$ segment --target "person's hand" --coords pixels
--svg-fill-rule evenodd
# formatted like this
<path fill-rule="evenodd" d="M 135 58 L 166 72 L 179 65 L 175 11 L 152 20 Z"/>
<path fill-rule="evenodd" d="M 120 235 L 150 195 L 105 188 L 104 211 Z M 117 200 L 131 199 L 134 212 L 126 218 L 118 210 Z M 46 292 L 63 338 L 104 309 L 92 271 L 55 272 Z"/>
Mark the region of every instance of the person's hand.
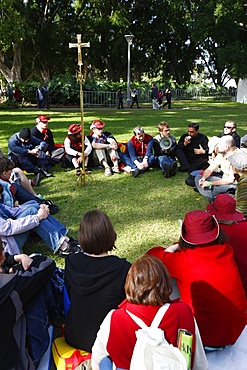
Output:
<path fill-rule="evenodd" d="M 149 167 L 148 163 L 148 159 L 144 158 L 142 163 L 143 165 L 143 169 L 147 169 Z"/>
<path fill-rule="evenodd" d="M 49 215 L 49 209 L 48 205 L 42 204 L 41 203 L 40 208 L 38 211 L 37 216 L 39 220 L 40 221 L 47 218 Z"/>
<path fill-rule="evenodd" d="M 202 184 L 199 183 L 199 185 L 203 188 L 207 187 L 211 187 L 212 186 L 212 182 L 204 180 L 206 181 L 202 182 Z"/>
<path fill-rule="evenodd" d="M 203 178 L 202 177 L 199 181 L 199 184 L 202 188 L 203 186 L 203 185 L 206 180 Z"/>
<path fill-rule="evenodd" d="M 191 140 L 191 135 L 190 137 L 189 135 L 185 137 L 184 140 L 184 146 L 188 146 L 186 145 L 190 144 Z"/>
<path fill-rule="evenodd" d="M 179 244 L 177 243 L 173 244 L 175 245 L 170 246 L 164 250 L 167 252 L 171 252 L 171 253 L 179 249 Z"/>
<path fill-rule="evenodd" d="M 199 143 L 199 149 L 195 148 L 194 151 L 195 154 L 205 154 L 205 151 Z"/>
<path fill-rule="evenodd" d="M 136 165 L 139 170 L 143 170 L 144 169 L 143 164 L 144 163 L 138 162 L 137 161 Z"/>
<path fill-rule="evenodd" d="M 34 148 L 30 150 L 29 149 L 29 154 L 36 156 L 38 156 L 39 149 L 38 148 Z"/>
<path fill-rule="evenodd" d="M 27 270 L 30 266 L 33 261 L 34 260 L 27 255 L 25 254 L 19 254 L 14 257 L 16 261 L 17 262 L 21 262 L 22 265 L 24 270 Z"/>
<path fill-rule="evenodd" d="M 117 150 L 117 146 L 118 147 L 116 142 L 114 141 L 113 141 L 109 144 L 109 148 L 115 150 Z"/>

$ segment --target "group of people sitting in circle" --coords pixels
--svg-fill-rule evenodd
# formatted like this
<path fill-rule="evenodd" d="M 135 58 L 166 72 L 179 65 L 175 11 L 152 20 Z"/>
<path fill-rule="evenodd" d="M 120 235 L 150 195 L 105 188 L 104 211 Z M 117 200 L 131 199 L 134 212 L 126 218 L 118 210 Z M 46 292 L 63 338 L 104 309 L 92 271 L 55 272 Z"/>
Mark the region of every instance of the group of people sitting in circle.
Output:
<path fill-rule="evenodd" d="M 92 353 L 92 370 L 112 369 L 114 364 L 117 369 L 129 370 L 138 327 L 127 311 L 139 317 L 149 326 L 161 306 L 170 304 L 159 326 L 170 344 L 177 346 L 178 329 L 185 329 L 193 335 L 191 370 L 203 370 L 208 368 L 205 352 L 225 348 L 236 342 L 246 325 L 247 271 L 247 254 L 245 250 L 247 223 L 247 175 L 246 137 L 238 140 L 235 123 L 229 120 L 225 125 L 223 136 L 215 138 L 212 146 L 205 135 L 199 133 L 199 125 L 194 123 L 189 124 L 187 133 L 181 136 L 177 144 L 168 124 L 162 121 L 158 126 L 159 134 L 154 137 L 145 133 L 141 125 L 135 128 L 133 137 L 121 146 L 110 133 L 103 131 L 104 122 L 94 120 L 91 125 L 92 136 L 85 138 L 84 155 L 81 149 L 81 126 L 76 124 L 70 125 L 64 146 L 49 149 L 45 138 L 37 139 L 25 128 L 9 139 L 10 158 L 0 157 L 0 308 L 2 317 L 9 317 L 2 324 L 0 360 L 1 366 L 6 370 L 36 368 L 48 345 L 47 323 L 54 312 L 53 300 L 56 294 L 53 286 L 57 276 L 57 267 L 52 259 L 36 254 L 29 256 L 22 253 L 22 248 L 32 232 L 37 233 L 55 253 L 65 258 L 65 266 L 62 287 L 67 293 L 69 303 L 65 316 L 65 341 L 73 347 Z M 99 210 L 92 210 L 85 213 L 80 224 L 78 241 L 68 236 L 69 231 L 63 224 L 50 215 L 53 204 L 36 194 L 23 172 L 24 167 L 40 176 L 46 176 L 48 163 L 59 158 L 70 163 L 78 170 L 84 158 L 90 160 L 91 152 L 87 151 L 91 144 L 94 154 L 107 175 L 120 172 L 120 162 L 137 176 L 155 163 L 163 170 L 165 178 L 175 174 L 178 170 L 189 173 L 187 183 L 192 186 L 209 200 L 206 210 L 194 210 L 186 214 L 181 226 L 181 234 L 178 242 L 171 246 L 154 246 L 132 264 L 125 259 L 113 255 L 117 235 L 107 214 Z M 39 116 L 35 125 L 39 132 L 49 136 L 48 117 Z M 46 121 L 46 128 L 38 129 L 41 121 Z M 32 142 L 35 147 L 25 147 Z M 177 169 L 177 159 L 181 166 Z"/>

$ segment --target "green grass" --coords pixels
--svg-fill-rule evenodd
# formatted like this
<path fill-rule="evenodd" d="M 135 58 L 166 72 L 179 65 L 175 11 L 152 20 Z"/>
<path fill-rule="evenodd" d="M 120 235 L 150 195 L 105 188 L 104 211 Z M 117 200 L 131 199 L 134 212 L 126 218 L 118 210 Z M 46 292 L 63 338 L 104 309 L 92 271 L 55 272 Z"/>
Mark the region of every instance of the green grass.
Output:
<path fill-rule="evenodd" d="M 52 170 L 54 177 L 42 180 L 41 185 L 35 190 L 59 205 L 61 211 L 56 216 L 69 230 L 69 235 L 77 238 L 80 220 L 86 211 L 97 208 L 106 212 L 111 219 L 118 235 L 115 254 L 132 262 L 153 246 L 160 245 L 168 246 L 178 240 L 180 233 L 178 219 L 183 219 L 185 214 L 194 209 L 204 209 L 207 203 L 205 199 L 183 183 L 188 174 L 179 173 L 174 177 L 165 179 L 159 169 L 153 169 L 135 179 L 126 174 L 116 175 L 106 179 L 102 170 L 96 170 L 92 172 L 92 176 L 86 176 L 86 187 L 77 183 L 73 170 L 67 171 L 58 166 Z M 118 111 L 114 109 L 85 109 L 84 116 L 85 133 L 89 135 L 89 127 L 93 119 L 102 119 L 106 124 L 106 130 L 111 131 L 118 141 L 126 141 L 132 136 L 133 128 L 140 123 L 148 134 L 154 135 L 157 133 L 157 124 L 163 120 L 169 122 L 172 134 L 178 139 L 187 129 L 188 124 L 193 121 L 200 123 L 200 131 L 210 137 L 216 135 L 222 131 L 224 123 L 229 119 L 235 120 L 238 126 L 237 132 L 242 136 L 246 134 L 247 106 L 231 102 L 206 102 L 185 101 L 174 102 L 172 110 L 153 111 L 149 108 Z M 79 110 L 53 110 L 42 112 L 35 110 L 24 109 L 22 110 L 0 111 L 0 147 L 6 154 L 8 138 L 23 127 L 33 127 L 34 121 L 38 114 L 48 114 L 51 118 L 49 126 L 52 130 L 57 143 L 62 143 L 67 133 L 68 126 L 72 123 L 80 123 L 81 118 Z M 36 237 L 33 242 L 24 248 L 25 253 L 40 252 L 54 259 L 59 267 L 64 267 L 64 260 L 57 257 Z M 53 363 L 52 369 L 56 369 Z"/>
<path fill-rule="evenodd" d="M 185 185 L 184 181 L 187 175 L 179 172 L 175 177 L 165 179 L 159 169 L 153 169 L 135 179 L 126 174 L 116 175 L 106 179 L 102 170 L 96 170 L 92 172 L 92 176 L 86 176 L 86 187 L 77 183 L 73 170 L 64 170 L 58 165 L 53 171 L 54 177 L 42 180 L 40 187 L 35 190 L 58 204 L 61 212 L 55 216 L 68 227 L 70 235 L 76 238 L 80 221 L 84 213 L 91 209 L 97 208 L 106 212 L 111 219 L 118 235 L 115 254 L 133 261 L 151 247 L 157 245 L 169 245 L 178 239 L 180 231 L 177 219 L 183 219 L 186 212 L 195 209 L 205 209 L 206 200 L 191 188 Z M 238 127 L 237 132 L 242 136 L 246 133 L 247 107 L 241 104 L 229 102 L 220 102 L 216 103 L 183 101 L 184 102 L 173 102 L 173 110 L 154 111 L 148 108 L 118 111 L 114 109 L 85 109 L 84 116 L 85 133 L 89 135 L 89 127 L 93 119 L 102 119 L 106 124 L 106 130 L 111 131 L 118 141 L 126 141 L 132 136 L 133 128 L 140 123 L 148 134 L 157 134 L 157 124 L 162 120 L 168 121 L 171 127 L 171 132 L 179 139 L 180 135 L 186 132 L 188 123 L 194 121 L 200 123 L 200 131 L 210 137 L 221 132 L 225 121 L 229 119 L 236 120 Z M 7 154 L 7 144 L 8 138 L 22 127 L 33 127 L 35 118 L 42 112 L 35 110 L 0 111 L 1 129 L 0 141 L 2 150 Z M 81 119 L 79 110 L 54 110 L 44 112 L 51 117 L 50 125 L 57 143 L 63 142 L 66 135 L 68 126 L 72 123 L 79 123 Z M 24 248 L 25 252 L 39 251 L 55 259 L 59 266 L 63 267 L 64 261 L 54 256 L 48 248 L 40 241 L 35 239 L 35 243 Z"/>

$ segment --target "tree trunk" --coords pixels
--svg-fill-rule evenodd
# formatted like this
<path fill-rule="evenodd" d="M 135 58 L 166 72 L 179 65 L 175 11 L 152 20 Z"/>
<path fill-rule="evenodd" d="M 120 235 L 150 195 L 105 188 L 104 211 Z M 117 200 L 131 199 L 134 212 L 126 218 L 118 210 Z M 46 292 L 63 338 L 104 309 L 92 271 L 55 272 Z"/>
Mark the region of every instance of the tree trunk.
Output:
<path fill-rule="evenodd" d="M 11 64 L 0 50 L 0 70 L 3 75 L 7 81 L 9 83 L 13 83 L 15 80 L 18 84 L 22 81 L 21 74 L 21 47 L 19 46 L 14 45 L 13 52 L 13 60 L 11 68 L 10 66 Z"/>

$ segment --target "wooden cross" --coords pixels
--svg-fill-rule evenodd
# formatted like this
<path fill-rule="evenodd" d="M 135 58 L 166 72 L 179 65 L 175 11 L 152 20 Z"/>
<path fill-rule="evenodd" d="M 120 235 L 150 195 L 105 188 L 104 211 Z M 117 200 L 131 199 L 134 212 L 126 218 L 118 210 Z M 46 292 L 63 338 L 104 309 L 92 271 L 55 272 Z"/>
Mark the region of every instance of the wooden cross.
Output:
<path fill-rule="evenodd" d="M 80 98 L 81 118 L 81 123 L 82 131 L 81 129 L 82 141 L 82 169 L 80 177 L 81 182 L 85 187 L 85 176 L 86 172 L 85 169 L 84 148 L 84 141 L 85 143 L 84 136 L 84 124 L 83 120 L 84 116 L 83 109 L 83 95 L 82 84 L 83 80 L 81 70 L 82 64 L 83 66 L 82 57 L 82 53 L 81 48 L 84 47 L 90 47 L 90 42 L 86 43 L 82 43 L 81 40 L 81 34 L 77 34 L 77 43 L 69 43 L 69 48 L 73 48 L 77 47 L 78 49 L 78 63 L 79 69 L 77 77 L 80 84 Z"/>

